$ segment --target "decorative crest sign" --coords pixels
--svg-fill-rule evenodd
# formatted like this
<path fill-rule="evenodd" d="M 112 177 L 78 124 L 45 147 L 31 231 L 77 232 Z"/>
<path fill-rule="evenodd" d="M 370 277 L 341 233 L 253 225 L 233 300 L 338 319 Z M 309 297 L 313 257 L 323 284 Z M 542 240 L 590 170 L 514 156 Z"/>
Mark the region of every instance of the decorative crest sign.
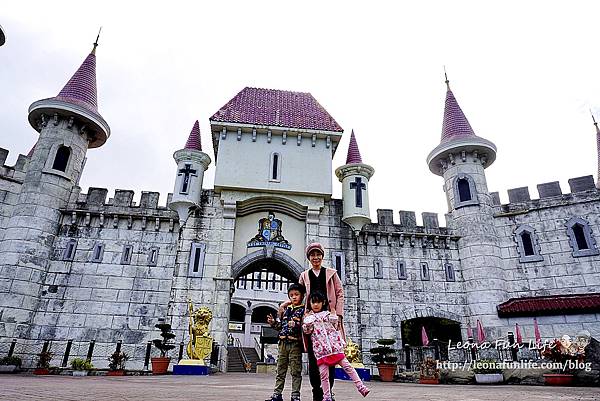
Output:
<path fill-rule="evenodd" d="M 247 247 L 261 247 L 271 245 L 275 247 L 290 250 L 291 246 L 283 236 L 281 230 L 282 224 L 281 220 L 275 218 L 275 214 L 270 211 L 267 217 L 260 219 L 258 223 L 258 234 L 247 243 Z"/>

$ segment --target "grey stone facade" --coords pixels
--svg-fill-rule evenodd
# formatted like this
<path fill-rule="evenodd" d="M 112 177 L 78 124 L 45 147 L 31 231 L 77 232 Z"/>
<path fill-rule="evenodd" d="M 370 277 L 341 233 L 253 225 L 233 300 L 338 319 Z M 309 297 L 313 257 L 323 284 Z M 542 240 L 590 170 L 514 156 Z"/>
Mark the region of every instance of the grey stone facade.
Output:
<path fill-rule="evenodd" d="M 211 329 L 217 344 L 228 343 L 230 311 L 235 281 L 261 261 L 277 261 L 281 274 L 295 279 L 308 262 L 279 248 L 248 249 L 246 256 L 235 258 L 236 223 L 242 216 L 270 211 L 271 205 L 297 225 L 282 234 L 302 238 L 293 244 L 295 252 L 316 239 L 326 248 L 326 264 L 339 269 L 346 293 L 345 322 L 347 333 L 366 351 L 381 337 L 392 337 L 404 344 L 402 323 L 418 318 L 446 319 L 459 325 L 463 339 L 468 326 L 480 319 L 490 339 L 502 337 L 518 322 L 528 338 L 533 337 L 532 316 L 499 318 L 496 307 L 511 298 L 550 295 L 600 293 L 600 257 L 597 240 L 600 230 L 600 195 L 591 176 L 570 179 L 571 191 L 564 195 L 557 182 L 538 185 L 539 199 L 531 199 L 528 188 L 509 189 L 510 204 L 500 205 L 498 193 L 489 193 L 484 170 L 485 160 L 474 152 L 450 157 L 442 172 L 449 209 L 442 226 L 436 213 L 422 213 L 423 226 L 417 226 L 415 212 L 377 210 L 377 220 L 355 231 L 344 222 L 344 200 L 330 199 L 322 194 L 276 194 L 255 189 L 236 199 L 241 191 L 201 190 L 200 204 L 193 203 L 186 221 L 168 207 L 170 196 L 161 207 L 158 192 L 143 192 L 138 206 L 133 203 L 134 191 L 118 190 L 110 198 L 105 188 L 91 188 L 83 195 L 77 183 L 83 171 L 88 139 L 80 124 L 59 117 L 40 128 L 40 137 L 31 156 L 20 156 L 14 166 L 4 165 L 8 151 L 0 150 L 0 342 L 6 344 L 17 338 L 20 353 L 31 360 L 42 340 L 54 341 L 58 354 L 69 339 L 77 343 L 72 355 L 85 354 L 84 342 L 95 340 L 99 355 L 107 355 L 118 340 L 133 356 L 130 367 L 142 367 L 146 343 L 157 336 L 154 325 L 163 319 L 173 324 L 178 341 L 187 341 L 188 299 L 210 308 L 214 316 Z M 600 315 L 595 313 L 542 315 L 538 317 L 543 338 L 589 330 L 593 337 L 600 337 Z M 57 148 L 67 143 L 72 151 L 64 173 L 51 166 Z M 320 144 L 315 135 L 301 148 L 301 133 L 294 148 L 308 153 Z M 330 138 L 326 138 L 317 157 L 331 157 Z M 190 266 L 193 252 L 202 252 L 194 271 Z M 270 139 L 257 147 L 271 144 L 272 131 L 257 133 Z M 237 137 L 254 135 L 239 128 Z M 224 127 L 217 136 L 228 137 Z M 468 190 L 461 193 L 460 180 Z"/>

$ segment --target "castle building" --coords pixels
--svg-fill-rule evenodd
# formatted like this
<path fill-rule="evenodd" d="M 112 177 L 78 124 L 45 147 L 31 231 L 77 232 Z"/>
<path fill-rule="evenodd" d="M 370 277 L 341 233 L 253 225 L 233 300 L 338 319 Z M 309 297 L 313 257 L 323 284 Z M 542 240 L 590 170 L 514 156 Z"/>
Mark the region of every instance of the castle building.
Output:
<path fill-rule="evenodd" d="M 308 242 L 321 241 L 326 249 L 325 264 L 337 269 L 345 288 L 345 322 L 347 334 L 366 351 L 381 337 L 393 337 L 401 344 L 420 345 L 421 326 L 440 341 L 463 340 L 479 319 L 489 339 L 504 337 L 518 322 L 526 337 L 533 337 L 533 317 L 537 318 L 542 337 L 547 338 L 588 330 L 595 337 L 600 336 L 600 194 L 592 176 L 570 179 L 570 191 L 564 194 L 558 182 L 539 184 L 537 198 L 531 199 L 527 187 L 508 190 L 509 204 L 501 204 L 497 193 L 489 191 L 485 171 L 497 159 L 495 143 L 476 135 L 448 85 L 441 139 L 426 158 L 431 173 L 440 176 L 449 206 L 442 226 L 436 213 L 422 213 L 423 226 L 418 225 L 413 211 L 377 210 L 377 221 L 370 221 L 369 184 L 377 166 L 363 162 L 358 145 L 362 133 L 352 134 L 345 164 L 334 169 L 332 159 L 345 132 L 330 114 L 308 93 L 245 87 L 210 118 L 214 162 L 202 149 L 198 120 L 187 138 L 181 133 L 182 148 L 174 153 L 173 192 L 162 205 L 156 192 L 142 192 L 139 204 L 133 203 L 134 191 L 90 188 L 83 194 L 79 185 L 88 152 L 110 140 L 111 129 L 98 110 L 96 87 L 96 45 L 58 95 L 33 102 L 29 108 L 29 123 L 40 135 L 29 155 L 20 155 L 14 166 L 5 165 L 8 151 L 0 148 L 0 343 L 16 342 L 24 356 L 37 354 L 34 344 L 96 341 L 96 349 L 108 350 L 119 340 L 130 350 L 132 367 L 142 365 L 147 342 L 158 335 L 153 325 L 164 319 L 174 326 L 178 341 L 187 341 L 188 300 L 212 310 L 211 332 L 217 344 L 225 345 L 232 336 L 246 346 L 253 347 L 269 314 L 287 297 L 287 288 L 308 265 L 303 251 Z M 204 171 L 215 162 L 214 189 L 203 189 Z M 332 199 L 332 171 L 342 187 L 342 199 Z M 223 359 L 228 358 L 225 346 L 221 349 Z"/>

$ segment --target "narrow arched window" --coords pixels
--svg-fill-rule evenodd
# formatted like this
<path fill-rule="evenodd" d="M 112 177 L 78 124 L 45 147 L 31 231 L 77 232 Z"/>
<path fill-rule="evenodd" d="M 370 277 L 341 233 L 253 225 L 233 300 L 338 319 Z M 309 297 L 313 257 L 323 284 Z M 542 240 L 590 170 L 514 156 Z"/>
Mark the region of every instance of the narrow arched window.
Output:
<path fill-rule="evenodd" d="M 589 246 L 586 239 L 583 226 L 580 224 L 575 224 L 572 228 L 575 237 L 578 250 L 582 250 L 589 249 Z"/>
<path fill-rule="evenodd" d="M 521 234 L 521 238 L 523 246 L 524 254 L 525 256 L 529 256 L 534 255 L 534 251 L 532 241 L 531 234 L 528 232 L 524 232 Z"/>
<path fill-rule="evenodd" d="M 68 163 L 71 152 L 69 147 L 62 145 L 57 150 L 53 164 L 52 169 L 60 171 L 65 173 Z"/>
<path fill-rule="evenodd" d="M 428 266 L 427 262 L 421 262 L 420 266 L 421 270 L 421 279 L 425 281 L 431 280 L 430 279 L 430 275 Z"/>
<path fill-rule="evenodd" d="M 540 253 L 540 248 L 538 244 L 538 240 L 534 228 L 528 225 L 520 225 L 515 231 L 515 240 L 517 244 L 517 249 L 519 256 L 519 261 L 523 263 L 532 262 L 543 261 L 543 257 Z"/>
<path fill-rule="evenodd" d="M 273 156 L 272 177 L 274 180 L 278 179 L 278 166 L 279 156 L 278 154 L 274 154 Z"/>
<path fill-rule="evenodd" d="M 449 281 L 455 281 L 455 272 L 452 264 L 449 263 L 445 265 L 446 280 Z"/>
<path fill-rule="evenodd" d="M 587 221 L 586 221 L 578 217 L 570 219 L 566 224 L 570 244 L 573 250 L 572 254 L 574 257 L 591 256 L 600 254 L 600 252 L 597 247 L 596 241 L 592 234 L 592 231 Z"/>
<path fill-rule="evenodd" d="M 279 153 L 275 152 L 271 154 L 269 169 L 269 181 L 274 182 L 281 182 L 281 164 L 282 158 Z"/>
<path fill-rule="evenodd" d="M 454 204 L 455 208 L 458 208 L 471 205 L 477 205 L 478 203 L 477 192 L 475 182 L 472 177 L 464 173 L 460 173 L 456 178 L 453 183 Z"/>
<path fill-rule="evenodd" d="M 470 186 L 468 180 L 464 178 L 460 179 L 459 178 L 457 182 L 459 197 L 459 202 L 464 202 L 472 200 L 471 195 Z"/>

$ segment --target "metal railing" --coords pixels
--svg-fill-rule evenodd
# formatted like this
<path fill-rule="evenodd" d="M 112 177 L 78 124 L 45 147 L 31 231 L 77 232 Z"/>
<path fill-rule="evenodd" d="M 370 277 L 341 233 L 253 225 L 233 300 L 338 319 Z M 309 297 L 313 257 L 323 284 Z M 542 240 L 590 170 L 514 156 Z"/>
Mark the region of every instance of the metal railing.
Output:
<path fill-rule="evenodd" d="M 251 365 L 246 355 L 239 339 L 237 337 L 234 341 L 235 346 L 237 349 L 242 359 L 243 364 L 246 372 L 250 372 L 251 366 L 249 365 Z"/>

